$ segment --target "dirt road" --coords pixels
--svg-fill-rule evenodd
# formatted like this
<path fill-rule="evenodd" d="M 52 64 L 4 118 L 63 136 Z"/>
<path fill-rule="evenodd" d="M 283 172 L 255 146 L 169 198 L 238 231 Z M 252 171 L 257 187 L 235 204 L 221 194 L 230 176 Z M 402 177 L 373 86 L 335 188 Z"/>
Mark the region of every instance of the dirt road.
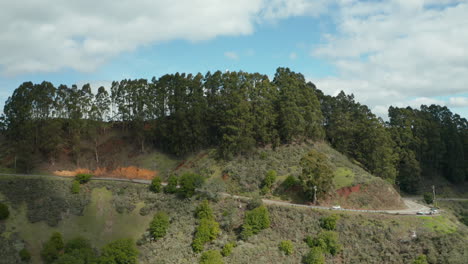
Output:
<path fill-rule="evenodd" d="M 410 215 L 417 216 L 416 213 L 420 212 L 429 213 L 431 208 L 416 202 L 415 197 L 410 197 L 408 198 L 402 198 L 407 208 L 398 210 L 374 210 L 352 209 L 348 209 L 344 208 L 334 209 L 329 207 L 308 205 L 302 204 L 296 204 L 284 201 L 273 200 L 267 199 L 261 199 L 266 204 L 270 204 L 282 206 L 297 207 L 319 209 L 323 209 L 341 211 L 349 211 L 367 213 L 396 214 L 394 215 Z M 149 184 L 152 182 L 149 180 L 129 179 L 109 178 L 104 178 L 94 177 L 90 180 L 97 181 L 113 181 L 128 182 L 142 184 Z M 66 178 L 72 178 L 70 177 L 59 176 L 53 175 L 42 175 L 20 174 L 8 174 L 0 173 L 0 175 L 8 176 L 31 177 L 43 177 Z M 248 200 L 251 198 L 244 196 L 233 195 L 226 193 L 220 193 L 221 196 L 226 197 L 231 197 L 235 199 Z M 446 199 L 450 199 L 454 200 L 459 198 L 443 198 Z M 163 185 L 167 185 L 164 182 Z"/>

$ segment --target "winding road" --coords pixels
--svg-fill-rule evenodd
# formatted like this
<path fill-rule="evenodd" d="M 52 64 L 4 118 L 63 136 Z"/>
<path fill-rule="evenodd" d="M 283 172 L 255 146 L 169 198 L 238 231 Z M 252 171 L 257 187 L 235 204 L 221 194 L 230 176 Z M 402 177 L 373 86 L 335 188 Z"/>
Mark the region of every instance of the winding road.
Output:
<path fill-rule="evenodd" d="M 417 212 L 430 213 L 430 208 L 426 206 L 416 202 L 416 201 L 421 199 L 417 197 L 409 197 L 407 198 L 402 198 L 403 201 L 407 208 L 406 209 L 390 210 L 376 210 L 354 209 L 348 209 L 344 208 L 334 209 L 329 207 L 300 204 L 291 203 L 286 201 L 273 200 L 269 199 L 261 199 L 266 204 L 293 207 L 309 208 L 316 209 L 321 209 L 341 211 L 348 211 L 366 213 L 378 213 L 383 214 L 404 215 L 408 215 L 417 216 Z M 152 182 L 150 180 L 128 179 L 112 178 L 94 177 L 90 180 L 97 181 L 113 181 L 128 182 L 142 184 L 149 184 Z M 72 178 L 67 176 L 48 175 L 26 174 L 14 174 L 0 173 L 0 176 L 39 177 L 68 178 Z M 224 192 L 219 194 L 224 197 L 230 197 L 236 199 L 247 200 L 251 199 L 249 197 L 229 194 Z M 437 200 L 468 201 L 468 199 L 460 198 L 441 198 Z M 163 185 L 167 185 L 164 182 Z"/>

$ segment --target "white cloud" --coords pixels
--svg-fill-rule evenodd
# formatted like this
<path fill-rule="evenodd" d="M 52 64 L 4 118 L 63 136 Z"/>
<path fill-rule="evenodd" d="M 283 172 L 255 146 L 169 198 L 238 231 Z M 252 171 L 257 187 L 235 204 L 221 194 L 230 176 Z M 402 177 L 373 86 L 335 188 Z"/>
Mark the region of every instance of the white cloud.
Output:
<path fill-rule="evenodd" d="M 289 56 L 289 57 L 291 60 L 295 60 L 297 57 L 297 53 L 293 52 L 291 52 Z"/>
<path fill-rule="evenodd" d="M 452 107 L 468 107 L 468 97 L 450 97 L 449 100 L 448 105 Z"/>
<path fill-rule="evenodd" d="M 228 58 L 233 60 L 237 60 L 239 59 L 239 55 L 235 52 L 231 51 L 228 51 L 224 53 L 224 56 Z"/>
<path fill-rule="evenodd" d="M 313 49 L 311 55 L 327 60 L 335 65 L 338 71 L 338 76 L 331 78 L 324 78 L 315 81 L 319 88 L 330 94 L 340 90 L 355 94 L 358 101 L 370 105 L 371 108 L 381 112 L 384 107 L 393 104 L 406 103 L 410 105 L 431 103 L 448 104 L 433 98 L 464 93 L 468 90 L 468 31 L 466 15 L 468 11 L 468 2 L 463 0 L 454 1 L 418 0 L 366 1 L 342 0 L 338 2 L 339 10 L 336 15 L 337 33 L 323 36 L 324 42 Z M 449 105 L 458 105 L 449 101 Z"/>
<path fill-rule="evenodd" d="M 123 52 L 131 51 L 142 46 L 178 39 L 193 41 L 204 41 L 220 36 L 232 36 L 252 34 L 257 23 L 271 22 L 291 16 L 308 15 L 317 15 L 325 11 L 329 1 L 323 0 L 314 1 L 306 0 L 240 0 L 236 1 L 220 0 L 126 0 L 116 1 L 106 0 L 96 1 L 92 0 L 72 1 L 45 0 L 41 1 L 30 0 L 22 1 L 2 1 L 0 12 L 0 70 L 3 74 L 12 75 L 31 72 L 52 72 L 67 68 L 85 72 L 91 72 L 113 57 Z"/>

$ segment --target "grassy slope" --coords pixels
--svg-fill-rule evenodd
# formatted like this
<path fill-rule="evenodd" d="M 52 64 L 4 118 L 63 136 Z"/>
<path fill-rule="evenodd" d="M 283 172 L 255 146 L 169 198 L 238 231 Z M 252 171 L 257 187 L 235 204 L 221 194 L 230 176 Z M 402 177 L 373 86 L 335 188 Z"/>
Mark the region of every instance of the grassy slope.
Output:
<path fill-rule="evenodd" d="M 54 203 L 45 203 L 39 208 L 34 207 L 34 197 L 23 188 L 25 183 L 47 189 L 39 190 L 44 200 L 61 199 L 70 202 L 68 181 L 59 179 L 29 180 L 22 178 L 14 179 L 0 176 L 0 186 L 8 185 L 8 189 L 15 191 L 16 195 L 0 187 L 0 198 L 14 207 L 12 217 L 0 224 L 5 229 L 0 235 L 0 239 L 11 241 L 9 250 L 4 250 L 1 254 L 15 254 L 15 247 L 22 248 L 21 239 L 25 240 L 27 247 L 37 256 L 41 241 L 46 240 L 54 230 L 62 231 L 66 240 L 79 234 L 91 239 L 95 245 L 100 245 L 119 237 L 132 237 L 136 239 L 142 236 L 152 215 L 160 210 L 168 212 L 171 218 L 171 224 L 167 236 L 160 240 L 152 243 L 142 240 L 140 244 L 140 263 L 196 263 L 200 255 L 192 252 L 190 245 L 197 222 L 194 217 L 193 212 L 199 201 L 181 200 L 171 195 L 155 194 L 149 192 L 146 186 L 134 184 L 97 182 L 91 182 L 83 189 L 83 200 L 88 199 L 81 216 L 69 212 L 66 204 L 60 210 L 61 219 L 54 227 L 46 224 L 49 217 L 55 218 L 53 214 L 45 214 L 42 221 L 30 224 L 28 212 L 47 211 Z M 327 263 L 408 263 L 418 255 L 424 252 L 435 263 L 462 263 L 468 256 L 468 237 L 467 228 L 458 223 L 451 215 L 435 217 L 420 217 L 346 213 L 342 213 L 337 228 L 344 250 L 336 257 L 327 256 Z M 299 263 L 308 250 L 303 240 L 308 234 L 313 236 L 320 232 L 319 219 L 332 213 L 326 210 L 315 210 L 269 206 L 272 227 L 245 241 L 237 241 L 238 246 L 233 250 L 233 254 L 225 259 L 225 263 Z M 238 230 L 242 223 L 246 206 L 235 200 L 227 199 L 212 204 L 216 217 L 222 228 L 221 234 L 214 242 L 207 245 L 204 249 L 220 249 L 226 242 L 238 240 Z M 278 249 L 279 242 L 286 239 L 293 241 L 296 252 L 290 256 L 283 255 Z M 129 213 L 117 214 L 117 204 L 122 205 Z M 411 231 L 416 231 L 419 239 L 410 239 Z M 5 256 L 0 256 L 0 264 L 4 259 L 9 259 L 8 263 L 17 263 Z M 22 198 L 23 202 L 18 204 L 16 199 Z"/>
<path fill-rule="evenodd" d="M 129 138 L 118 131 L 113 131 L 101 144 L 101 155 L 100 159 L 103 165 L 114 166 L 132 166 L 158 171 L 161 176 L 166 177 L 172 173 L 182 173 L 186 171 L 193 171 L 209 177 L 214 183 L 216 189 L 232 193 L 248 195 L 254 195 L 258 193 L 264 176 L 267 171 L 272 169 L 278 172 L 277 188 L 288 175 L 297 176 L 302 172 L 298 162 L 305 154 L 313 148 L 327 155 L 334 172 L 334 184 L 336 189 L 358 185 L 362 185 L 361 191 L 345 197 L 333 195 L 320 202 L 325 205 L 340 204 L 344 207 L 370 209 L 397 209 L 403 206 L 398 194 L 391 185 L 377 177 L 375 177 L 325 143 L 283 145 L 275 149 L 265 148 L 256 149 L 250 154 L 236 157 L 230 161 L 221 161 L 216 159 L 216 150 L 208 149 L 187 156 L 182 159 L 153 150 L 145 154 L 140 153 L 135 144 L 129 143 Z M 309 202 L 300 195 L 300 190 L 295 189 L 289 192 L 276 192 L 269 198 L 288 200 L 300 203 Z M 41 165 L 41 172 L 75 168 L 69 160 L 62 158 L 53 166 Z M 94 168 L 92 153 L 88 151 L 81 159 L 81 165 L 90 168 Z M 220 183 L 221 177 L 225 181 Z"/>

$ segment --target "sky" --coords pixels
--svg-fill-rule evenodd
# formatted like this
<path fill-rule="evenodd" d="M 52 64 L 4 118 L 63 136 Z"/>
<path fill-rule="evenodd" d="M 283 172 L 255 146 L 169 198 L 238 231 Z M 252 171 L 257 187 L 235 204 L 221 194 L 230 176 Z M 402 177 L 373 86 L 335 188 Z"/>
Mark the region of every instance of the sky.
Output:
<path fill-rule="evenodd" d="M 446 105 L 454 112 L 468 119 L 468 15 L 468 0 L 238 0 L 234 1 L 226 0 L 83 0 L 79 1 L 37 0 L 10 1 L 0 0 L 0 113 L 5 101 L 20 84 L 26 81 L 39 83 L 45 80 L 55 84 L 80 85 L 90 83 L 95 90 L 102 85 L 108 88 L 112 81 L 128 78 L 149 78 L 175 72 L 194 73 L 221 70 L 259 72 L 273 78 L 276 68 L 287 67 L 302 74 L 326 94 L 337 95 L 341 90 L 355 95 L 356 100 L 369 106 L 375 114 L 386 119 L 389 106 L 403 107 L 407 106 L 418 107 L 422 104 Z"/>

